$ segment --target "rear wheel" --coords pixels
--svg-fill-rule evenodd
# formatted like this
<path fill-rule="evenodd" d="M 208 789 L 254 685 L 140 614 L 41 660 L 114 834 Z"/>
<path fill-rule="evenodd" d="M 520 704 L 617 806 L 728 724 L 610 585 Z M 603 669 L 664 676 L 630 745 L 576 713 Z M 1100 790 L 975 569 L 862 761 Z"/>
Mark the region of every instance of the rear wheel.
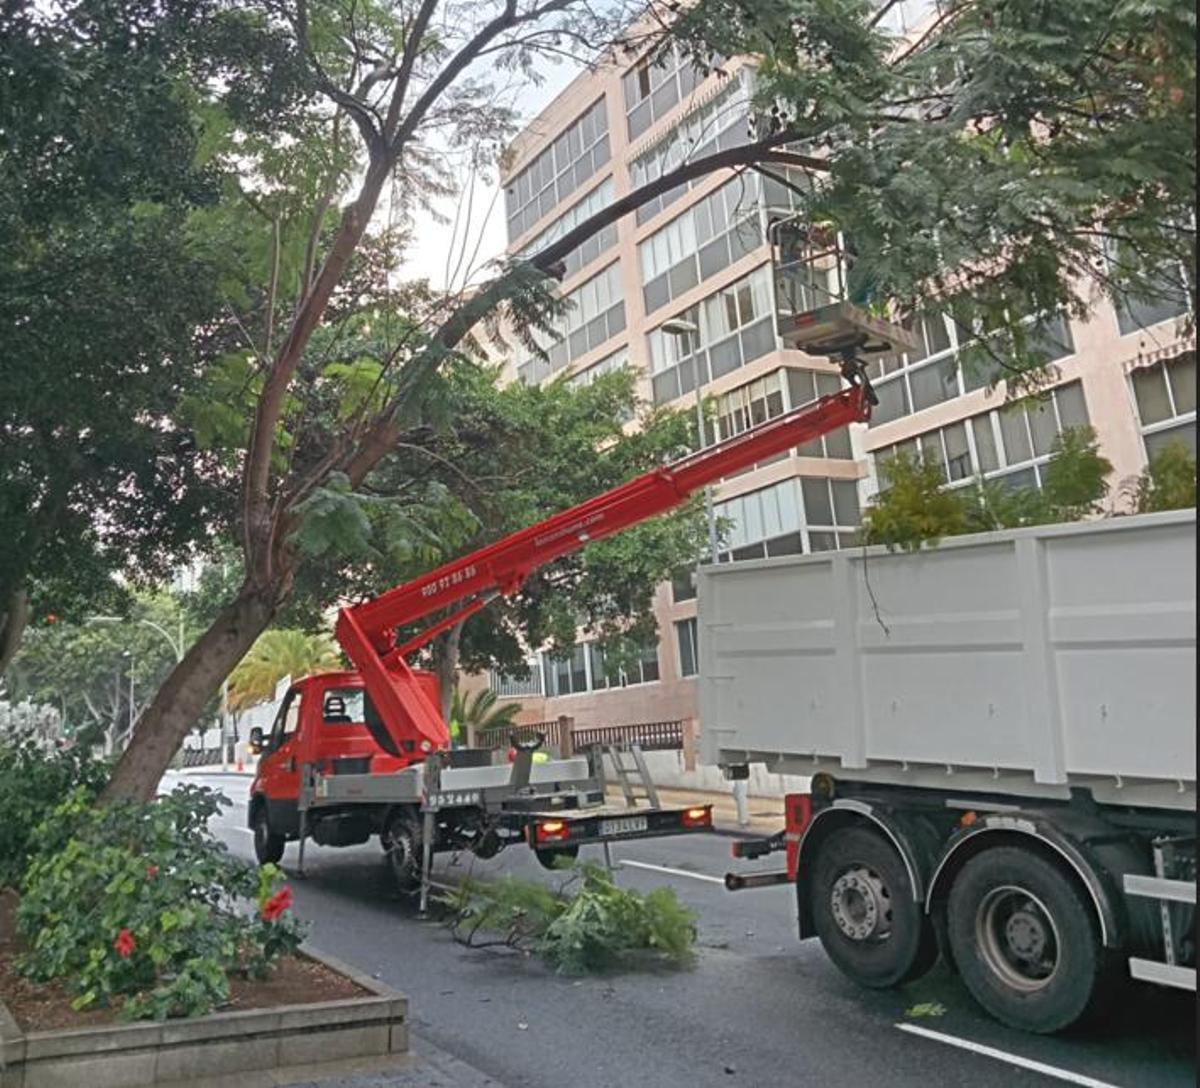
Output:
<path fill-rule="evenodd" d="M 252 825 L 255 855 L 260 865 L 279 863 L 283 855 L 286 843 L 285 836 L 271 830 L 266 804 L 260 803 L 257 807 Z"/>
<path fill-rule="evenodd" d="M 578 844 L 554 849 L 535 849 L 535 854 L 539 863 L 545 868 L 553 870 L 562 867 L 563 861 L 573 861 L 578 857 L 579 849 Z"/>
<path fill-rule="evenodd" d="M 423 851 L 421 834 L 417 820 L 405 813 L 397 813 L 388 823 L 381 837 L 391 872 L 401 894 L 413 894 L 420 889 Z"/>
<path fill-rule="evenodd" d="M 989 849 L 968 861 L 952 883 L 948 900 L 947 933 L 958 969 L 973 997 L 993 1016 L 1014 1028 L 1047 1034 L 1062 1030 L 1093 1013 L 1108 989 L 1109 965 L 1100 938 L 1093 906 L 1066 873 L 1047 859 L 1027 849 L 1006 846 Z"/>
<path fill-rule="evenodd" d="M 896 985 L 922 974 L 936 960 L 936 942 L 919 903 L 915 900 L 907 869 L 897 851 L 877 833 L 861 827 L 846 827 L 834 831 L 819 845 L 810 886 L 815 926 L 826 953 L 844 973 L 859 984 L 877 989 Z"/>

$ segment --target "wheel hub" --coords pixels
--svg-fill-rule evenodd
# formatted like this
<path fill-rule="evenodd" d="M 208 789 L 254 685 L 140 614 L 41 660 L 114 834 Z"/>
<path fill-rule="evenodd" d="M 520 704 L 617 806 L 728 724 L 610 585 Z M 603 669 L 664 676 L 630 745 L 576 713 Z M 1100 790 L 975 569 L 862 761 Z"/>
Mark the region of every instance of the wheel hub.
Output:
<path fill-rule="evenodd" d="M 395 871 L 403 874 L 416 866 L 416 851 L 415 836 L 409 828 L 402 826 L 392 828 L 389 834 L 388 851 L 391 863 Z"/>
<path fill-rule="evenodd" d="M 1009 987 L 1027 993 L 1043 990 L 1057 974 L 1059 962 L 1059 938 L 1053 917 L 1039 898 L 1028 889 L 1011 884 L 992 888 L 979 904 L 975 920 L 976 943 L 987 966 Z"/>
<path fill-rule="evenodd" d="M 1047 936 L 1043 923 L 1033 912 L 1024 909 L 1018 911 L 1011 916 L 1005 926 L 1005 934 L 1011 951 L 1017 958 L 1027 961 L 1035 961 L 1040 960 L 1046 948 Z"/>
<path fill-rule="evenodd" d="M 891 931 L 892 911 L 889 891 L 877 873 L 865 867 L 856 867 L 841 874 L 831 888 L 830 903 L 832 916 L 841 933 L 855 942 L 884 938 Z"/>

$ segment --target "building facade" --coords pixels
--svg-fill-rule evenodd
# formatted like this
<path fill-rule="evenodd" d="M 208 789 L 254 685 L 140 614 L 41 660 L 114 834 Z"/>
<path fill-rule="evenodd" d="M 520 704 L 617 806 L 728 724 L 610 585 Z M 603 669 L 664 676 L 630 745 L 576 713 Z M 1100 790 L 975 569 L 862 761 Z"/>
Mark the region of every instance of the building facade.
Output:
<path fill-rule="evenodd" d="M 830 435 L 719 483 L 714 492 L 715 513 L 731 526 L 722 560 L 814 552 L 854 545 L 862 506 L 886 483 L 886 461 L 901 449 L 939 461 L 950 484 L 965 484 L 974 476 L 1037 484 L 1057 431 L 1080 423 L 1093 425 L 1114 468 L 1114 485 L 1141 472 L 1149 455 L 1176 436 L 1195 446 L 1195 349 L 1177 339 L 1182 302 L 1169 300 L 1119 309 L 1100 299 L 1084 323 L 1060 317 L 1038 322 L 1038 341 L 1057 373 L 1053 395 L 1037 406 L 1003 410 L 1006 391 L 962 364 L 956 330 L 940 316 L 920 323 L 921 349 L 871 365 L 881 402 L 870 424 Z M 781 346 L 766 225 L 794 213 L 794 191 L 759 174 L 723 171 L 669 191 L 589 240 L 568 256 L 560 293 L 573 301 L 542 358 L 519 350 L 506 364 L 508 379 L 540 383 L 562 376 L 580 385 L 611 369 L 631 368 L 641 397 L 655 404 L 691 409 L 697 384 L 715 404 L 716 437 L 727 437 L 839 387 L 837 371 L 827 362 Z M 702 75 L 679 53 L 584 72 L 514 141 L 504 182 L 510 254 L 532 254 L 597 210 L 684 162 L 749 140 L 754 66 L 741 58 L 724 63 L 723 74 Z M 525 721 L 571 715 L 580 726 L 694 718 L 697 660 L 694 587 L 687 571 L 657 591 L 660 643 L 647 649 L 635 674 L 608 677 L 599 649 L 583 636 L 565 660 L 535 653 L 528 677 L 491 676 L 497 694 L 521 700 Z M 895 32 L 906 33 L 933 9 L 928 0 L 909 0 L 889 10 Z"/>

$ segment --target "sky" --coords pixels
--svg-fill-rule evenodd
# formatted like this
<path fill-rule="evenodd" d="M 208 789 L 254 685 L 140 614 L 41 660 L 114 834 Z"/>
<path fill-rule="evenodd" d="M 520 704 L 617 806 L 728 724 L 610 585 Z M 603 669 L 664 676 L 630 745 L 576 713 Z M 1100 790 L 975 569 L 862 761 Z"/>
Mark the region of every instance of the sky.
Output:
<path fill-rule="evenodd" d="M 462 199 L 449 199 L 436 205 L 449 222 L 443 223 L 427 218 L 417 226 L 414 242 L 400 270 L 404 278 L 428 278 L 434 288 L 460 287 L 473 273 L 478 280 L 478 269 L 490 259 L 500 255 L 507 244 L 503 197 L 496 177 L 489 184 L 477 179 L 465 186 Z M 582 65 L 565 61 L 560 63 L 541 62 L 537 68 L 544 80 L 538 85 L 526 84 L 514 93 L 513 102 L 519 113 L 522 128 L 553 100 L 582 69 Z"/>

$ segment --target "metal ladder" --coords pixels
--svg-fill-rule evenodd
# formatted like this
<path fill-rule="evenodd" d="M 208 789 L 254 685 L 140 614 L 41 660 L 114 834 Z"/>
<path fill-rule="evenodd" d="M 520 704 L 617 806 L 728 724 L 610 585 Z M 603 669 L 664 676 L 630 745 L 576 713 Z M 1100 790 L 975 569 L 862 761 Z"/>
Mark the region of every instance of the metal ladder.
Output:
<path fill-rule="evenodd" d="M 650 807 L 656 809 L 660 807 L 658 795 L 647 767 L 641 747 L 634 742 L 627 745 L 611 744 L 600 745 L 602 756 L 607 755 L 613 767 L 627 805 L 632 808 L 638 807 L 639 801 L 646 800 Z M 631 758 L 631 764 L 624 760 L 625 755 Z M 602 759 L 598 764 L 603 767 Z"/>

